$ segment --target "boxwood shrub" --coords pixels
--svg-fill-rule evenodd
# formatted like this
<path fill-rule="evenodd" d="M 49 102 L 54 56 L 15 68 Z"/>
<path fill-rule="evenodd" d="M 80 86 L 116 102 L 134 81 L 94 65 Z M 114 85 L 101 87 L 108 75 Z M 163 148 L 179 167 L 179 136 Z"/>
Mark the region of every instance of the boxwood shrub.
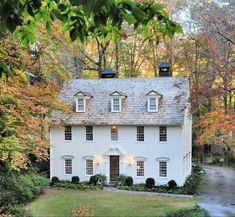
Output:
<path fill-rule="evenodd" d="M 78 184 L 80 180 L 81 179 L 77 176 L 73 176 L 71 180 L 71 183 L 76 184 Z"/>
<path fill-rule="evenodd" d="M 155 187 L 155 180 L 152 178 L 147 178 L 145 182 L 145 186 L 148 188 L 152 188 Z"/>

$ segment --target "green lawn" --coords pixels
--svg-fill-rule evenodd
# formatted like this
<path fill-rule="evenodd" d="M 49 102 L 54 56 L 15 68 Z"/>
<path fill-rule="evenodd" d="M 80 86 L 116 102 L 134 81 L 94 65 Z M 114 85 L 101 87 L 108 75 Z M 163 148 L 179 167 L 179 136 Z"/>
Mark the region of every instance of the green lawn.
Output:
<path fill-rule="evenodd" d="M 94 211 L 97 216 L 103 216 L 101 217 L 110 216 L 119 216 L 117 217 L 126 216 L 156 216 L 164 216 L 166 212 L 174 210 L 181 208 L 190 208 L 194 206 L 194 200 L 186 198 L 164 197 L 156 196 L 134 195 L 126 193 L 121 193 L 102 191 L 103 190 L 95 191 L 86 191 L 72 190 L 62 189 L 56 190 L 49 189 L 47 193 L 43 195 L 28 205 L 27 205 L 26 209 L 30 211 L 34 216 L 53 216 L 60 217 L 71 216 L 73 208 L 84 207 Z"/>

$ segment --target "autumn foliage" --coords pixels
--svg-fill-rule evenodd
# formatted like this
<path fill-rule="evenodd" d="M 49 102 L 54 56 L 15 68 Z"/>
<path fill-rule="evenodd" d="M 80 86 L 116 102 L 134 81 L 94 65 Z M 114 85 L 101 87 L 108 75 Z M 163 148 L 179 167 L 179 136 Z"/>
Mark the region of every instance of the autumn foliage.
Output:
<path fill-rule="evenodd" d="M 54 109 L 63 109 L 63 105 L 57 100 L 57 95 L 59 90 L 58 87 L 52 85 L 48 86 L 43 85 L 41 86 L 31 86 L 24 82 L 17 81 L 13 82 L 9 82 L 5 83 L 1 80 L 0 85 L 0 162 L 7 166 L 18 168 L 27 168 L 27 164 L 29 161 L 29 155 L 34 155 L 39 161 L 48 158 L 48 153 L 49 143 L 47 134 L 48 130 L 48 120 L 50 112 Z"/>

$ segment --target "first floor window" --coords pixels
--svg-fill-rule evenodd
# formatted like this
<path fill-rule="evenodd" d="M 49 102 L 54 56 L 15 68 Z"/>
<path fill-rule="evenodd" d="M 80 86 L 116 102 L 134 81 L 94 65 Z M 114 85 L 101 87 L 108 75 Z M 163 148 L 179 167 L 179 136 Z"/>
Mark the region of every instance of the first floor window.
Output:
<path fill-rule="evenodd" d="M 159 129 L 159 141 L 167 141 L 167 127 L 165 126 L 160 126 Z"/>
<path fill-rule="evenodd" d="M 86 175 L 93 175 L 93 160 L 86 160 Z"/>
<path fill-rule="evenodd" d="M 162 177 L 167 177 L 167 161 L 159 161 L 159 176 Z"/>
<path fill-rule="evenodd" d="M 72 140 L 72 127 L 70 126 L 65 126 L 65 140 Z"/>
<path fill-rule="evenodd" d="M 137 141 L 144 141 L 144 126 L 137 126 Z"/>
<path fill-rule="evenodd" d="M 91 126 L 86 126 L 86 140 L 89 141 L 93 141 L 93 127 Z"/>
<path fill-rule="evenodd" d="M 144 161 L 137 161 L 137 176 L 144 176 Z"/>
<path fill-rule="evenodd" d="M 118 130 L 117 126 L 112 126 L 111 129 L 111 141 L 118 141 Z"/>
<path fill-rule="evenodd" d="M 65 159 L 65 174 L 72 174 L 72 159 Z"/>

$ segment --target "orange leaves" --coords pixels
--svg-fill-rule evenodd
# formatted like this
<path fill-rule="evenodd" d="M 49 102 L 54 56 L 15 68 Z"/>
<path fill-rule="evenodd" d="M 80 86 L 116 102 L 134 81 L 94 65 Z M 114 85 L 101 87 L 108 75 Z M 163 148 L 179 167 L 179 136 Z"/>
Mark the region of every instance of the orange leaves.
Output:
<path fill-rule="evenodd" d="M 0 159 L 8 163 L 11 167 L 20 168 L 26 168 L 28 161 L 28 155 L 33 154 L 39 160 L 48 159 L 48 150 L 49 146 L 47 138 L 47 131 L 49 128 L 48 116 L 53 109 L 62 109 L 66 110 L 64 105 L 57 100 L 57 95 L 59 88 L 55 86 L 30 86 L 24 83 L 20 83 L 18 84 L 9 82 L 7 85 L 0 81 L 0 155 Z"/>
<path fill-rule="evenodd" d="M 197 139 L 197 143 L 202 145 L 203 144 L 214 144 L 218 142 L 218 138 L 227 137 L 226 139 L 232 142 L 233 138 L 233 135 L 235 131 L 235 115 L 231 113 L 226 113 L 221 109 L 217 109 L 217 110 L 210 112 L 206 113 L 199 123 L 194 126 L 199 127 L 201 128 L 201 132 L 198 137 Z"/>

